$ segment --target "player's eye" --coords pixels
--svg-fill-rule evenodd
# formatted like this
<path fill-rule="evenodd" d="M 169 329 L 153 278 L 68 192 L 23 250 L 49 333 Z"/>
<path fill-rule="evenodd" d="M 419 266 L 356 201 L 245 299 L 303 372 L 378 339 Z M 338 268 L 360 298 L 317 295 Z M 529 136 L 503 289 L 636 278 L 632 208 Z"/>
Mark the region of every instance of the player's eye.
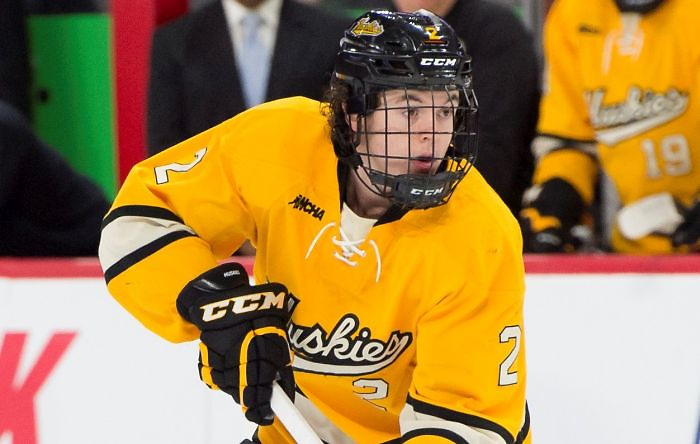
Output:
<path fill-rule="evenodd" d="M 418 108 L 408 107 L 403 110 L 402 114 L 407 117 L 416 117 L 418 114 Z"/>
<path fill-rule="evenodd" d="M 451 107 L 440 107 L 442 108 L 438 108 L 437 113 L 436 113 L 438 117 L 447 118 L 452 118 L 453 116 L 453 108 Z"/>

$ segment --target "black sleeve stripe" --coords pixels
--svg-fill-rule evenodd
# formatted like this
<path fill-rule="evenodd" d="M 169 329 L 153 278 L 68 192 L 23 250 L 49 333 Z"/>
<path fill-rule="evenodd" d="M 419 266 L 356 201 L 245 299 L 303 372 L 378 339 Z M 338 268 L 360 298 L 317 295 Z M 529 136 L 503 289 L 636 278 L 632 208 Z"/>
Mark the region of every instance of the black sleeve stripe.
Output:
<path fill-rule="evenodd" d="M 174 213 L 164 208 L 144 205 L 129 205 L 125 206 L 119 207 L 111 211 L 103 220 L 101 229 L 103 229 L 110 223 L 116 219 L 123 216 L 139 216 L 169 220 L 184 224 L 183 220 Z"/>
<path fill-rule="evenodd" d="M 397 438 L 389 441 L 386 441 L 380 444 L 400 444 L 402 442 L 401 438 Z"/>
<path fill-rule="evenodd" d="M 515 442 L 513 437 L 507 429 L 496 423 L 488 420 L 484 418 L 459 412 L 442 407 L 437 406 L 420 401 L 408 396 L 407 403 L 411 405 L 416 412 L 427 414 L 449 421 L 457 422 L 469 426 L 491 431 L 501 436 L 506 443 L 510 444 Z"/>
<path fill-rule="evenodd" d="M 139 248 L 121 259 L 108 268 L 105 272 L 105 279 L 107 283 L 124 271 L 135 264 L 168 245 L 180 239 L 194 235 L 188 231 L 180 230 L 165 235 Z"/>
<path fill-rule="evenodd" d="M 410 431 L 403 435 L 402 442 L 404 442 L 412 438 L 419 436 L 439 436 L 449 440 L 457 444 L 469 444 L 469 442 L 465 439 L 454 432 L 449 430 L 436 428 L 422 428 Z"/>
<path fill-rule="evenodd" d="M 525 409 L 525 417 L 523 425 L 515 441 L 515 444 L 522 444 L 528 435 L 530 427 L 530 421 L 529 408 L 526 402 Z"/>

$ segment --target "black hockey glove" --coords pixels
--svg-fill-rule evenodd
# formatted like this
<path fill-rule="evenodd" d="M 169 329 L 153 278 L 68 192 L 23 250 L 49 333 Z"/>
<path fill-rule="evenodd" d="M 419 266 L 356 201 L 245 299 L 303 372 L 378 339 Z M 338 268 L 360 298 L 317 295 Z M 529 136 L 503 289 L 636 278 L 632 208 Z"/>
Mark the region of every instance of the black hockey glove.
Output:
<path fill-rule="evenodd" d="M 572 185 L 561 179 L 551 179 L 538 186 L 533 187 L 535 196 L 524 202 L 524 207 L 520 214 L 522 232 L 525 252 L 540 253 L 574 252 L 580 245 L 580 241 L 571 234 L 571 230 L 579 221 L 584 209 L 584 201 Z"/>
<path fill-rule="evenodd" d="M 229 394 L 241 405 L 247 419 L 260 425 L 270 425 L 273 421 L 273 413 L 270 406 L 273 381 L 277 380 L 292 400 L 295 386 L 286 332 L 287 323 L 290 317 L 288 306 L 290 294 L 283 284 L 273 283 L 250 286 L 247 273 L 241 265 L 236 263 L 227 263 L 209 270 L 187 284 L 178 297 L 177 308 L 182 317 L 195 325 L 201 330 L 199 364 L 200 377 L 210 388 L 219 389 Z"/>
<path fill-rule="evenodd" d="M 682 245 L 689 245 L 693 251 L 700 251 L 700 224 L 700 199 L 684 214 L 684 221 L 679 225 L 671 236 L 672 244 L 674 247 L 678 247 Z"/>

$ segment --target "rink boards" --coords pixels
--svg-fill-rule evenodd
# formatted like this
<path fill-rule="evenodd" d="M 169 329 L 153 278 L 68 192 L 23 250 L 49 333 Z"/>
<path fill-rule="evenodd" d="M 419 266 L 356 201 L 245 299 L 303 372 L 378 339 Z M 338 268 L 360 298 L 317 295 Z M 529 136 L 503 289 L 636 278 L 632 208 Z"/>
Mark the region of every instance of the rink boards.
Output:
<path fill-rule="evenodd" d="M 91 259 L 40 261 L 0 261 L 0 444 L 163 443 L 238 443 L 253 432 L 228 396 L 204 388 L 196 373 L 196 343 L 170 344 L 152 334 L 135 321 L 107 294 L 97 263 Z M 695 444 L 700 408 L 700 258 L 607 258 L 591 257 L 557 258 L 526 257 L 527 289 L 525 313 L 528 368 L 528 392 L 534 443 L 548 444 L 665 443 Z"/>

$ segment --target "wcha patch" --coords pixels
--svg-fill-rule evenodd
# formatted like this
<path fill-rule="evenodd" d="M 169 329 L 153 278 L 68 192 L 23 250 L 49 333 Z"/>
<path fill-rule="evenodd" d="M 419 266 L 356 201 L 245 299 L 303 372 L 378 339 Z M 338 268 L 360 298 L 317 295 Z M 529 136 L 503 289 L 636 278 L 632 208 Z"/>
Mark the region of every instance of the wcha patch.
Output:
<path fill-rule="evenodd" d="M 306 197 L 299 193 L 292 201 L 288 202 L 288 205 L 290 205 L 294 208 L 311 215 L 321 221 L 325 213 L 325 210 L 316 205 L 312 202 Z"/>

